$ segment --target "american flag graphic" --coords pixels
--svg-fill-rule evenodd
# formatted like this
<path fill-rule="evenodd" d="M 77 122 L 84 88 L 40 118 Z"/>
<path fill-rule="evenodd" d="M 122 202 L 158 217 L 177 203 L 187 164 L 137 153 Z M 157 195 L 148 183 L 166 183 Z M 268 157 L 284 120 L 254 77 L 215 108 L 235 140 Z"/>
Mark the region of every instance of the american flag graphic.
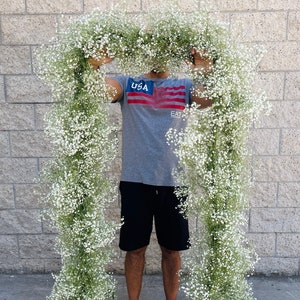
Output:
<path fill-rule="evenodd" d="M 128 104 L 135 105 L 141 105 L 146 106 L 157 109 L 171 109 L 184 110 L 186 103 L 185 99 L 186 95 L 186 90 L 184 85 L 180 85 L 171 87 L 155 87 L 154 82 L 152 81 L 143 81 L 145 80 L 136 81 L 130 78 L 126 90 L 127 94 Z"/>

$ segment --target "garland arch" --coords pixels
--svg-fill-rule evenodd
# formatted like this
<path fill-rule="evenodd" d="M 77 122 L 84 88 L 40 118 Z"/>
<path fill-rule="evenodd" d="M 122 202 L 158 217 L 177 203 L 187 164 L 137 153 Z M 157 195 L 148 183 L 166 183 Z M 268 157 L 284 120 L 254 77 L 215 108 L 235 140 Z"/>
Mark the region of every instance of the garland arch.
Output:
<path fill-rule="evenodd" d="M 55 105 L 48 115 L 46 132 L 54 145 L 54 158 L 44 172 L 45 179 L 51 183 L 51 189 L 45 200 L 49 208 L 48 214 L 58 231 L 57 248 L 62 258 L 62 269 L 56 280 L 50 299 L 114 299 L 115 282 L 105 269 L 111 257 L 112 249 L 111 244 L 120 225 L 105 218 L 105 209 L 117 194 L 117 184 L 106 175 L 111 161 L 115 159 L 115 150 L 118 142 L 114 135 L 115 127 L 109 120 L 107 103 L 111 101 L 105 85 L 106 66 L 95 72 L 87 62 L 89 56 L 100 58 L 99 49 L 106 48 L 110 57 L 116 57 L 118 72 L 134 75 L 147 72 L 156 64 L 170 68 L 174 73 L 183 71 L 196 83 L 205 84 L 207 88 L 202 93 L 213 100 L 212 108 L 202 111 L 193 106 L 185 110 L 184 115 L 189 118 L 189 125 L 184 132 L 169 131 L 166 140 L 174 146 L 174 150 L 186 172 L 180 175 L 187 189 L 177 191 L 188 195 L 187 206 L 182 208 L 192 218 L 197 218 L 202 224 L 193 230 L 191 254 L 187 260 L 187 279 L 184 286 L 186 294 L 192 299 L 222 300 L 253 299 L 251 290 L 244 277 L 253 267 L 253 252 L 247 245 L 242 227 L 246 222 L 244 213 L 247 207 L 247 189 L 249 185 L 248 154 L 246 144 L 250 124 L 264 106 L 264 97 L 253 92 L 255 69 L 260 58 L 260 51 L 234 43 L 226 26 L 211 20 L 207 12 L 198 12 L 187 15 L 177 9 L 168 9 L 158 14 L 154 11 L 142 16 L 132 16 L 118 10 L 98 11 L 85 15 L 74 21 L 64 33 L 59 35 L 51 45 L 42 48 L 38 55 L 40 77 L 51 86 Z M 188 60 L 191 46 L 201 49 L 206 49 L 215 62 L 213 72 L 209 75 L 192 72 L 185 65 L 184 61 Z"/>

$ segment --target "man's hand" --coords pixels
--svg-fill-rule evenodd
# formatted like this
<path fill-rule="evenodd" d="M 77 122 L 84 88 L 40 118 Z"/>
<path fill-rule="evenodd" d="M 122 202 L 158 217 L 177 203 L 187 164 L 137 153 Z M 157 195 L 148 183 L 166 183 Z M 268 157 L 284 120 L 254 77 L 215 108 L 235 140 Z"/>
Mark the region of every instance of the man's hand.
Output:
<path fill-rule="evenodd" d="M 196 48 L 192 48 L 190 53 L 193 57 L 193 59 L 191 63 L 189 63 L 193 71 L 203 73 L 201 74 L 207 75 L 212 72 L 213 68 L 213 59 L 211 58 L 209 58 L 209 54 L 207 50 L 197 50 Z"/>
<path fill-rule="evenodd" d="M 89 62 L 95 70 L 99 68 L 101 65 L 106 64 L 112 62 L 114 58 L 109 57 L 107 51 L 106 47 L 104 50 L 99 50 L 99 56 L 102 58 L 98 59 L 97 59 L 93 57 L 89 57 L 88 60 Z"/>

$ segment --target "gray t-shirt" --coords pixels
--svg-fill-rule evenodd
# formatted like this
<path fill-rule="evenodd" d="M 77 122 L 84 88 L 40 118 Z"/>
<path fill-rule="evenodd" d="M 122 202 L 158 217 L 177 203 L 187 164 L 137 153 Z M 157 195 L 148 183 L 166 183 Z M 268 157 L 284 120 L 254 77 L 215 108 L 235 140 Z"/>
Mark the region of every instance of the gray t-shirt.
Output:
<path fill-rule="evenodd" d="M 186 125 L 186 121 L 182 118 L 182 111 L 191 101 L 191 89 L 192 85 L 191 80 L 187 79 L 168 78 L 158 79 L 149 78 L 142 76 L 135 78 L 131 78 L 128 76 L 116 76 L 115 79 L 118 80 L 124 91 L 123 96 L 119 100 L 121 107 L 123 123 L 122 150 L 122 170 L 121 181 L 137 182 L 157 186 L 174 186 L 179 185 L 173 175 L 173 170 L 178 166 L 178 159 L 174 154 L 171 146 L 167 144 L 166 137 L 167 131 L 171 128 L 179 130 L 183 129 Z"/>

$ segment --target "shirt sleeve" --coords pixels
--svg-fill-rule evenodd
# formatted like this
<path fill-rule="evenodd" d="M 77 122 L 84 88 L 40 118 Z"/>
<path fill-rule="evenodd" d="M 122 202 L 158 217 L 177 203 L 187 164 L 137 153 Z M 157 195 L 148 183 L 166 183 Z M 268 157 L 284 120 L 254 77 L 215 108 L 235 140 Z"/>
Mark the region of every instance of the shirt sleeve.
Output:
<path fill-rule="evenodd" d="M 123 91 L 123 93 L 121 97 L 116 101 L 118 102 L 122 102 L 124 99 L 124 94 L 125 92 L 128 79 L 128 76 L 124 75 L 118 75 L 113 77 L 112 78 L 112 79 L 117 80 L 121 86 Z"/>

